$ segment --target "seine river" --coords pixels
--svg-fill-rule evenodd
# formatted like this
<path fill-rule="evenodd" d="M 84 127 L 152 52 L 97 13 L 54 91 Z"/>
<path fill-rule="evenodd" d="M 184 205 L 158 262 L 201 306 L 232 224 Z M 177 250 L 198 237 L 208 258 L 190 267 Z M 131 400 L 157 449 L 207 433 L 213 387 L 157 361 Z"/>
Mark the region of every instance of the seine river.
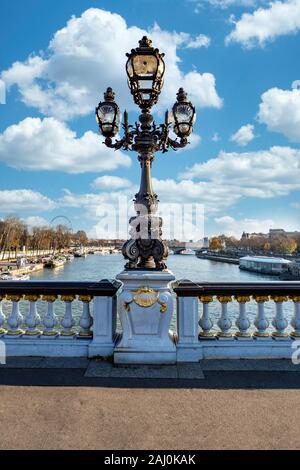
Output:
<path fill-rule="evenodd" d="M 230 282 L 235 281 L 273 281 L 277 279 L 273 277 L 241 271 L 237 265 L 223 263 L 200 259 L 192 255 L 171 255 L 168 259 L 168 267 L 173 273 L 177 280 L 184 279 L 188 279 L 192 281 L 226 281 Z M 105 256 L 97 255 L 88 255 L 87 258 L 76 258 L 72 261 L 66 263 L 64 267 L 52 270 L 46 269 L 31 276 L 31 280 L 55 280 L 60 281 L 64 280 L 75 281 L 97 281 L 107 278 L 115 278 L 117 274 L 123 270 L 124 264 L 124 258 L 119 254 Z M 213 330 L 217 330 L 216 323 L 220 315 L 220 304 L 216 301 L 210 305 L 210 310 L 215 324 Z M 236 330 L 235 323 L 238 313 L 238 307 L 237 302 L 233 301 L 229 306 L 229 314 L 232 320 L 233 326 L 233 330 Z M 247 304 L 247 309 L 252 325 L 254 321 L 257 312 L 256 303 L 252 301 Z M 272 300 L 265 305 L 266 313 L 270 322 L 270 326 L 275 313 L 275 306 Z M 293 303 L 291 301 L 284 303 L 284 310 L 289 320 L 293 313 Z M 73 309 L 75 318 L 80 316 L 81 306 L 79 302 L 74 302 Z M 57 302 L 56 310 L 60 317 L 63 313 L 63 305 Z M 176 318 L 174 313 L 172 324 L 172 328 L 176 329 Z M 42 317 L 45 310 L 45 304 L 39 307 Z M 255 328 L 251 326 L 252 332 Z"/>
<path fill-rule="evenodd" d="M 237 265 L 230 264 L 200 259 L 192 255 L 171 255 L 168 259 L 168 267 L 173 273 L 177 280 L 182 279 L 188 279 L 194 281 L 253 281 L 274 280 L 273 276 L 264 276 L 257 274 L 241 271 Z M 52 280 L 85 281 L 97 281 L 107 278 L 115 278 L 123 269 L 125 261 L 121 254 L 115 254 L 113 255 L 88 255 L 87 258 L 76 258 L 72 261 L 65 264 L 64 267 L 52 270 L 47 268 L 30 276 L 32 280 Z"/>

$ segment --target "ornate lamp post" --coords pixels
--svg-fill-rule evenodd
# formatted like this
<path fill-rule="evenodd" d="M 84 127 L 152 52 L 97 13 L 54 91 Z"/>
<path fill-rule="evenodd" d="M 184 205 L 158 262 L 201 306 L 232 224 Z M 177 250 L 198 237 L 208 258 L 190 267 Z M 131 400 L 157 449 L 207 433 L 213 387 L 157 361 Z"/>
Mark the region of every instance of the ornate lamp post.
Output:
<path fill-rule="evenodd" d="M 165 261 L 168 255 L 168 247 L 162 239 L 162 219 L 156 215 L 158 208 L 158 199 L 152 188 L 151 169 L 156 151 L 167 152 L 169 148 L 175 149 L 185 147 L 188 143 L 187 138 L 191 134 L 195 117 L 195 109 L 182 88 L 177 92 L 177 100 L 172 109 L 172 113 L 166 112 L 164 124 L 156 125 L 151 114 L 151 109 L 157 102 L 163 86 L 165 68 L 164 55 L 154 48 L 148 37 L 143 37 L 138 48 L 132 50 L 128 57 L 126 67 L 129 87 L 134 100 L 141 110 L 138 123 L 133 126 L 128 124 L 128 113 L 124 112 L 123 124 L 124 136 L 119 140 L 115 139 L 120 127 L 120 111 L 115 101 L 115 94 L 109 87 L 104 95 L 104 101 L 100 103 L 96 109 L 96 115 L 100 131 L 105 138 L 105 144 L 110 148 L 137 151 L 141 169 L 141 177 L 140 188 L 134 199 L 134 204 L 137 215 L 130 219 L 130 240 L 126 241 L 123 247 L 123 254 L 127 262 L 124 271 L 116 276 L 124 284 L 118 296 L 118 312 L 123 328 L 122 337 L 114 351 L 114 362 L 119 363 L 176 363 L 176 348 L 173 335 L 169 330 L 173 312 L 173 298 L 171 290 L 171 283 L 175 278 L 166 267 Z M 177 137 L 173 139 L 169 136 L 171 125 Z"/>
<path fill-rule="evenodd" d="M 194 106 L 188 100 L 187 95 L 181 87 L 177 94 L 177 100 L 173 107 L 172 113 L 166 112 L 164 124 L 158 126 L 154 123 L 150 108 L 157 103 L 164 82 L 165 64 L 163 59 L 164 55 L 154 48 L 150 39 L 143 37 L 138 48 L 132 50 L 128 57 L 126 68 L 129 87 L 134 100 L 141 110 L 138 123 L 133 126 L 128 124 L 128 115 L 125 110 L 123 122 L 124 136 L 121 140 L 113 140 L 120 128 L 120 110 L 114 100 L 116 96 L 110 87 L 104 94 L 104 101 L 100 102 L 96 110 L 96 115 L 100 131 L 105 138 L 105 143 L 109 148 L 137 151 L 141 169 L 141 179 L 139 192 L 135 196 L 134 204 L 137 216 L 130 219 L 130 231 L 131 239 L 126 242 L 123 247 L 123 256 L 127 259 L 126 270 L 151 270 L 160 271 L 166 269 L 165 261 L 168 255 L 168 249 L 166 243 L 161 239 L 162 233 L 162 218 L 155 216 L 158 209 L 158 199 L 152 188 L 151 169 L 155 154 L 158 150 L 164 153 L 171 148 L 176 149 L 185 147 L 188 143 L 187 137 L 191 134 L 196 115 Z M 172 125 L 178 139 L 172 139 L 169 134 Z"/>

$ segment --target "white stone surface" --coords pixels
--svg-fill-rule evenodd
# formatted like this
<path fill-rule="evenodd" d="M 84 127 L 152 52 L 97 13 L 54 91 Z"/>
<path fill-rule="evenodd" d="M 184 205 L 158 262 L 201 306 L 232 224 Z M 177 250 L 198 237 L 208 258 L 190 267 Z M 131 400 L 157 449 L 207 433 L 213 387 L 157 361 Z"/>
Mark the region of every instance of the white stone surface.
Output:
<path fill-rule="evenodd" d="M 114 348 L 116 336 L 115 336 L 117 308 L 117 304 L 116 297 L 95 297 L 93 301 L 93 339 L 89 346 L 88 357 L 105 356 L 112 356 Z"/>
<path fill-rule="evenodd" d="M 114 362 L 117 364 L 167 364 L 176 362 L 176 347 L 174 342 L 173 333 L 169 331 L 174 305 L 170 284 L 175 278 L 170 271 L 125 271 L 118 275 L 117 279 L 123 282 L 123 286 L 118 298 L 118 312 L 122 326 L 123 332 L 122 337 L 115 350 L 114 355 Z M 134 297 L 139 295 L 135 293 L 140 288 L 154 289 L 158 299 L 150 306 L 140 306 L 135 302 Z"/>

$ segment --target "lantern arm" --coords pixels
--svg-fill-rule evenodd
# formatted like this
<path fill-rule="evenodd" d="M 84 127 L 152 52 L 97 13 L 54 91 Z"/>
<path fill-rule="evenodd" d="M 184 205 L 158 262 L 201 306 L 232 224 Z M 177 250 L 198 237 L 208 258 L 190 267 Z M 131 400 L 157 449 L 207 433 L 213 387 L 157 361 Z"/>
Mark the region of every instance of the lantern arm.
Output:
<path fill-rule="evenodd" d="M 177 149 L 186 147 L 189 143 L 190 143 L 186 137 L 181 137 L 178 141 L 178 139 L 173 140 L 175 139 L 168 138 L 168 145 L 173 148 L 172 149 L 176 151 Z"/>
<path fill-rule="evenodd" d="M 160 131 L 157 132 L 158 140 L 158 146 L 159 146 L 158 150 L 162 151 L 162 153 L 167 153 L 170 147 L 174 150 L 176 151 L 177 149 L 186 147 L 189 143 L 187 138 L 185 137 L 181 137 L 178 141 L 177 137 L 176 139 L 172 139 L 169 135 L 170 131 L 171 123 L 167 123 L 160 125 Z"/>
<path fill-rule="evenodd" d="M 112 148 L 116 150 L 122 149 L 127 151 L 129 150 L 133 150 L 134 139 L 137 134 L 137 128 L 129 124 L 128 125 L 128 120 L 126 119 L 124 124 L 123 122 L 122 127 L 124 131 L 124 137 L 118 140 L 112 141 L 114 140 L 110 137 L 106 137 L 104 142 L 103 142 L 107 147 Z"/>
<path fill-rule="evenodd" d="M 132 146 L 134 139 L 135 132 L 130 132 L 125 134 L 125 135 L 122 139 L 113 141 L 114 140 L 110 137 L 106 137 L 104 142 L 103 142 L 107 147 L 112 148 L 116 150 L 122 149 L 127 151 L 128 150 L 132 150 L 131 146 Z"/>

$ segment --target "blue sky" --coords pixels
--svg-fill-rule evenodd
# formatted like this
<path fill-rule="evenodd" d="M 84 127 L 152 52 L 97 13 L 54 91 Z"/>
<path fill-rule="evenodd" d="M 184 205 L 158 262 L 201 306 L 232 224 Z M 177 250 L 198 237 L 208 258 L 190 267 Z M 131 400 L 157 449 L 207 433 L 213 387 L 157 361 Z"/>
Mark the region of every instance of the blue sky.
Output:
<path fill-rule="evenodd" d="M 3 47 L 0 59 L 0 84 L 6 87 L 6 104 L 0 104 L 0 218 L 13 214 L 22 217 L 30 224 L 43 224 L 60 214 L 71 218 L 74 228 L 84 228 L 91 234 L 99 233 L 99 212 L 122 194 L 132 197 L 139 180 L 139 168 L 135 155 L 107 150 L 98 134 L 94 116 L 94 108 L 106 87 L 112 84 L 121 108 L 128 108 L 132 122 L 138 116 L 126 84 L 124 53 L 135 47 L 140 36 L 146 32 L 161 51 L 166 52 L 167 74 L 160 104 L 154 109 L 156 122 L 163 118 L 163 110 L 172 107 L 178 87 L 183 85 L 197 108 L 197 119 L 191 144 L 187 150 L 157 155 L 153 168 L 154 185 L 162 203 L 204 203 L 206 235 L 223 232 L 240 235 L 242 231 L 266 231 L 270 226 L 299 230 L 300 191 L 300 0 L 280 1 L 274 4 L 257 0 L 109 0 L 64 0 L 54 2 L 49 0 L 1 1 L 0 36 Z"/>

